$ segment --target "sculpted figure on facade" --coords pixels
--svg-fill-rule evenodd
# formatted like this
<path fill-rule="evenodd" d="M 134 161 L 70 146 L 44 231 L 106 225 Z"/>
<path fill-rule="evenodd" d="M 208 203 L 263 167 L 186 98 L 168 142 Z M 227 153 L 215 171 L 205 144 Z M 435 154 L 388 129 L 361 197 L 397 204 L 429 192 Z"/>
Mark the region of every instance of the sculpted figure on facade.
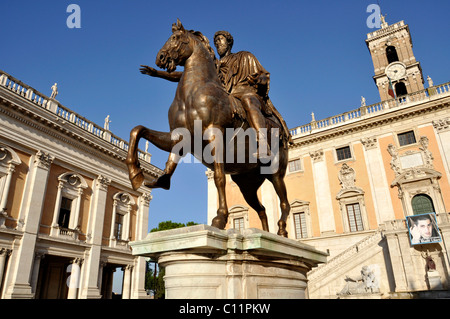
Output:
<path fill-rule="evenodd" d="M 355 186 L 355 173 L 354 169 L 350 167 L 345 163 L 344 163 L 341 168 L 338 175 L 339 180 L 342 188 L 345 189 L 354 188 Z"/>
<path fill-rule="evenodd" d="M 345 281 L 347 282 L 345 286 L 338 295 L 351 295 L 358 294 L 375 293 L 379 292 L 379 280 L 375 271 L 373 267 L 367 266 L 363 266 L 360 272 L 360 276 L 356 277 L 352 277 L 346 276 Z"/>
<path fill-rule="evenodd" d="M 401 168 L 400 161 L 398 155 L 397 149 L 396 148 L 393 144 L 389 144 L 387 149 L 392 158 L 390 164 L 393 171 L 395 172 L 396 176 L 400 174 Z"/>

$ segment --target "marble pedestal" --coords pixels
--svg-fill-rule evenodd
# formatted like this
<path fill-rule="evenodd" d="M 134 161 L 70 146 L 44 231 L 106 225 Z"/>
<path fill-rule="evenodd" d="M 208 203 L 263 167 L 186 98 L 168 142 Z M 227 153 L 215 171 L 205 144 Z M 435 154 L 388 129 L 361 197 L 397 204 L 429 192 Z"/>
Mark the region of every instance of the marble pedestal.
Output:
<path fill-rule="evenodd" d="M 228 231 L 205 225 L 187 227 L 148 234 L 144 240 L 131 243 L 133 255 L 149 257 L 156 261 L 165 268 L 165 277 L 166 299 L 275 299 L 280 298 L 284 299 L 307 298 L 306 290 L 307 280 L 306 274 L 313 267 L 326 261 L 327 254 L 305 244 L 257 229 L 247 229 L 239 231 L 232 229 Z"/>

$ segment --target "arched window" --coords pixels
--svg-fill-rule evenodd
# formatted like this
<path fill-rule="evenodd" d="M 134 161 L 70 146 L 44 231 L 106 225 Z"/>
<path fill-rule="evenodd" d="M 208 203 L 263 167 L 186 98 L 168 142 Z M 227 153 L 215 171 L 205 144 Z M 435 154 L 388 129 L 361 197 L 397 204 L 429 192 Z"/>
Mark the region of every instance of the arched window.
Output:
<path fill-rule="evenodd" d="M 386 49 L 386 55 L 388 62 L 388 64 L 393 63 L 391 62 L 399 61 L 399 60 L 396 49 L 394 46 L 388 46 Z"/>
<path fill-rule="evenodd" d="M 427 195 L 423 194 L 418 194 L 412 198 L 411 204 L 413 211 L 414 215 L 435 212 L 435 211 L 432 199 Z"/>
<path fill-rule="evenodd" d="M 398 97 L 403 96 L 408 94 L 407 91 L 405 83 L 401 82 L 400 82 L 395 85 L 396 96 Z"/>

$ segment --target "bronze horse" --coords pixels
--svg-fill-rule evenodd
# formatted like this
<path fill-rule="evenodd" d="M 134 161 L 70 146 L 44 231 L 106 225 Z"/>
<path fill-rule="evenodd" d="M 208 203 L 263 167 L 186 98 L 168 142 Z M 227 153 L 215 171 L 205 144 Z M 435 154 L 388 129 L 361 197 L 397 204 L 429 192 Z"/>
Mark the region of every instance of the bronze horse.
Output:
<path fill-rule="evenodd" d="M 226 128 L 245 131 L 251 127 L 244 116 L 236 116 L 236 100 L 227 93 L 219 79 L 216 68 L 214 52 L 210 46 L 208 39 L 199 32 L 185 30 L 180 21 L 172 26 L 172 35 L 157 54 L 156 65 L 172 74 L 178 64 L 185 67 L 179 79 L 175 97 L 169 109 L 169 118 L 170 132 L 162 132 L 151 130 L 140 125 L 132 129 L 126 162 L 132 187 L 136 190 L 143 182 L 146 187 L 169 189 L 171 176 L 174 172 L 180 158 L 179 152 L 174 150 L 186 137 L 181 138 L 179 134 L 173 134 L 179 129 L 190 134 L 191 149 L 188 151 L 214 172 L 214 181 L 218 191 L 218 206 L 217 214 L 211 225 L 224 230 L 228 219 L 228 210 L 225 191 L 226 174 L 230 174 L 232 179 L 239 187 L 246 201 L 258 213 L 264 231 L 269 231 L 265 209 L 258 198 L 257 191 L 267 178 L 272 184 L 279 198 L 282 214 L 278 224 L 278 235 L 287 237 L 286 222 L 290 209 L 284 180 L 288 159 L 288 147 L 279 136 L 269 136 L 270 144 L 278 147 L 272 147 L 271 164 L 277 161 L 277 169 L 268 174 L 261 174 L 261 169 L 269 165 L 259 160 L 252 160 L 250 152 L 245 152 L 245 161 L 225 161 L 221 160 L 207 161 L 203 158 L 205 148 L 209 146 L 213 155 L 225 157 L 226 152 L 236 155 L 244 149 L 249 150 L 251 142 L 249 137 L 236 143 L 226 140 Z M 145 183 L 138 159 L 137 146 L 141 138 L 145 138 L 157 147 L 170 153 L 163 175 L 151 182 Z M 267 128 L 282 132 L 281 122 L 273 115 L 267 118 Z M 202 123 L 196 127 L 201 129 L 201 147 L 194 145 L 196 129 L 194 123 Z M 208 134 L 215 131 L 223 134 Z M 218 147 L 219 143 L 225 147 Z"/>

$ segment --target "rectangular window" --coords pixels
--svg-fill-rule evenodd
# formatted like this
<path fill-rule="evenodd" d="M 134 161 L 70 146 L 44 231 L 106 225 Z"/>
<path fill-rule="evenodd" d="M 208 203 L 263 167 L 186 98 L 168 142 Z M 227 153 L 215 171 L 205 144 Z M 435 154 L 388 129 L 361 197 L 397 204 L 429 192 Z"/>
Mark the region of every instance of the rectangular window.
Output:
<path fill-rule="evenodd" d="M 350 204 L 346 205 L 350 232 L 354 232 L 361 231 L 363 230 L 363 226 L 361 213 L 359 203 L 354 203 L 356 204 Z"/>
<path fill-rule="evenodd" d="M 233 219 L 233 225 L 234 229 L 235 229 L 239 230 L 244 229 L 244 219 L 242 216 L 241 218 L 237 218 Z"/>
<path fill-rule="evenodd" d="M 306 220 L 306 217 L 304 212 L 300 212 L 302 213 L 296 213 L 293 215 L 294 219 L 295 231 L 295 237 L 296 239 L 305 238 L 307 237 Z"/>
<path fill-rule="evenodd" d="M 344 147 L 336 149 L 337 159 L 339 161 L 351 158 L 352 157 L 349 145 Z"/>
<path fill-rule="evenodd" d="M 122 240 L 123 232 L 123 225 L 124 215 L 120 214 L 121 213 L 116 213 L 115 228 L 115 232 L 114 234 L 116 239 L 118 240 Z"/>
<path fill-rule="evenodd" d="M 70 216 L 72 205 L 72 200 L 68 198 L 64 197 L 62 197 L 60 208 L 58 223 L 59 226 L 63 228 L 68 228 L 69 226 Z"/>
<path fill-rule="evenodd" d="M 410 131 L 399 134 L 398 135 L 399 145 L 402 146 L 403 146 L 416 143 L 416 141 L 414 131 Z"/>
<path fill-rule="evenodd" d="M 289 161 L 289 172 L 293 172 L 301 170 L 301 163 L 300 159 L 296 159 L 296 160 Z"/>

